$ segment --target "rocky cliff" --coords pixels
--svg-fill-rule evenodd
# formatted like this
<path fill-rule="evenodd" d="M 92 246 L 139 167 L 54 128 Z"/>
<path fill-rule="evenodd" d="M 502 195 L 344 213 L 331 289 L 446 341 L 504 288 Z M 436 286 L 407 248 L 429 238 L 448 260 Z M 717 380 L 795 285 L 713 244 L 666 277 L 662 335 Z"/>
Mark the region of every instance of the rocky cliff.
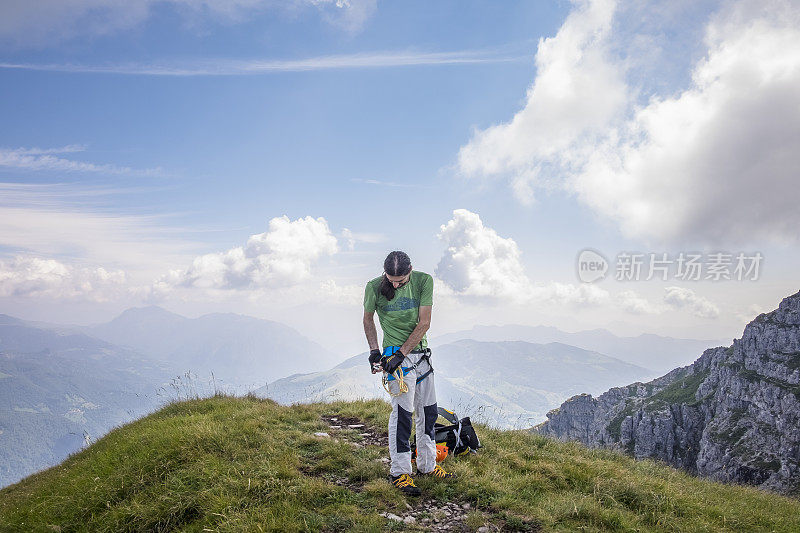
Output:
<path fill-rule="evenodd" d="M 740 339 L 735 339 L 731 346 L 707 349 L 692 365 L 676 369 L 655 380 L 612 389 L 595 398 L 588 394 L 575 396 L 547 414 L 548 420 L 533 429 L 537 433 L 565 440 L 578 440 L 592 447 L 609 447 L 621 449 L 638 458 L 654 458 L 716 480 L 749 484 L 787 494 L 800 495 L 800 291 L 782 301 L 777 310 L 760 315 L 747 325 Z"/>

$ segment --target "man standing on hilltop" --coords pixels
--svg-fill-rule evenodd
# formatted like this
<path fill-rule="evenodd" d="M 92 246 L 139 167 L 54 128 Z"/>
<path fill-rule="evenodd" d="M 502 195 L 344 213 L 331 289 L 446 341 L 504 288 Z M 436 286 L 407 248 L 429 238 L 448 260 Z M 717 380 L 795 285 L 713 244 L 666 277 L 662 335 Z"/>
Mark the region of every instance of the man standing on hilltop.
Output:
<path fill-rule="evenodd" d="M 416 413 L 417 474 L 444 480 L 455 476 L 436 464 L 435 422 L 438 418 L 433 369 L 430 364 L 430 350 L 427 346 L 426 333 L 430 326 L 433 288 L 433 276 L 420 271 L 413 271 L 409 256 L 401 251 L 392 251 L 384 260 L 384 274 L 368 282 L 365 289 L 363 326 L 370 349 L 369 361 L 373 373 L 386 371 L 392 406 L 388 429 L 391 464 L 389 481 L 407 495 L 419 495 L 420 491 L 411 477 L 412 470 L 410 441 L 412 413 Z M 373 316 L 376 311 L 383 331 L 382 350 L 378 346 L 377 332 Z"/>

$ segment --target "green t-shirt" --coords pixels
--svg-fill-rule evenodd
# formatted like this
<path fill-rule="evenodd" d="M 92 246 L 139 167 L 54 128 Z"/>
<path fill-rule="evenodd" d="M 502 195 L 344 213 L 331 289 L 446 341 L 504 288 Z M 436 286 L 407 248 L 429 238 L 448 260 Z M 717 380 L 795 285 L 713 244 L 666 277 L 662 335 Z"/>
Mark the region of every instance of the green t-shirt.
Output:
<path fill-rule="evenodd" d="M 364 300 L 364 309 L 368 312 L 377 311 L 381 327 L 383 331 L 383 347 L 394 346 L 402 346 L 407 340 L 419 321 L 419 306 L 432 306 L 433 281 L 432 276 L 420 271 L 412 270 L 409 281 L 403 286 L 396 290 L 394 298 L 389 302 L 380 291 L 380 286 L 383 276 L 378 277 L 368 282 L 365 289 Z M 427 340 L 425 334 L 415 349 L 423 349 L 427 347 Z"/>

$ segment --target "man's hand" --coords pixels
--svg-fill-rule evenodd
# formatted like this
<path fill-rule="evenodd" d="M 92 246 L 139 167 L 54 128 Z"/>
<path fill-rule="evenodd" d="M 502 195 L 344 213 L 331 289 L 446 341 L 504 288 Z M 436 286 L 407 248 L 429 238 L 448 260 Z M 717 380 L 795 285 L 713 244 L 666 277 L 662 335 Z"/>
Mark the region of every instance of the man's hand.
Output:
<path fill-rule="evenodd" d="M 406 355 L 399 349 L 390 356 L 385 357 L 381 358 L 381 367 L 385 372 L 389 374 L 393 374 L 402 363 Z"/>
<path fill-rule="evenodd" d="M 380 350 L 376 349 L 372 349 L 369 356 L 369 360 L 371 371 L 373 374 L 381 371 L 380 359 L 382 355 Z"/>

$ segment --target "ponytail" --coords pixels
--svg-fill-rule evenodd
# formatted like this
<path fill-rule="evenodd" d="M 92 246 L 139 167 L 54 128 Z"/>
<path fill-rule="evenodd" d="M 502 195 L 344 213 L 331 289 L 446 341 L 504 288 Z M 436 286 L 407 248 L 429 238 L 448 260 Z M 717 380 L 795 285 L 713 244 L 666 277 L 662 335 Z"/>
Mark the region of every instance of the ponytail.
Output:
<path fill-rule="evenodd" d="M 386 274 L 394 276 L 406 276 L 411 270 L 411 264 L 409 256 L 405 253 L 401 251 L 393 251 L 389 253 L 384 262 L 384 274 L 380 286 L 380 293 L 390 302 L 395 296 L 396 290 L 392 283 L 386 276 Z"/>

